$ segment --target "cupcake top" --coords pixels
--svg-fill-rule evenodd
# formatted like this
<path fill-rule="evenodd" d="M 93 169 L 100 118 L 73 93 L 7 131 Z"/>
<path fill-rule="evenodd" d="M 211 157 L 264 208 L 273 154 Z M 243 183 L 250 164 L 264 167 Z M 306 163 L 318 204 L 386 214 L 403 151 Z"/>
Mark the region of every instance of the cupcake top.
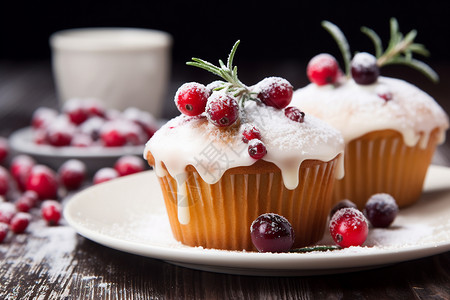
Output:
<path fill-rule="evenodd" d="M 341 131 L 346 143 L 369 132 L 388 129 L 396 130 L 402 134 L 406 145 L 413 146 L 419 143 L 422 147 L 426 146 L 431 132 L 435 129 L 439 130 L 441 143 L 445 138 L 445 131 L 449 126 L 448 117 L 442 108 L 427 94 L 415 86 L 403 80 L 379 76 L 375 83 L 367 85 L 358 84 L 352 78 L 344 80 L 337 84 L 318 85 L 313 83 L 294 92 L 292 104 L 297 107 L 324 120 Z"/>

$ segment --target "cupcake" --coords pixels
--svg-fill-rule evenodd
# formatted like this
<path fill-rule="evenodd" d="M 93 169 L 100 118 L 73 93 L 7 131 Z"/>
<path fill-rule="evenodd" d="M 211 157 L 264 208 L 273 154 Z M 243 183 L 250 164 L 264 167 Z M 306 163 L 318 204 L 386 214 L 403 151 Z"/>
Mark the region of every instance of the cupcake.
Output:
<path fill-rule="evenodd" d="M 255 250 L 250 238 L 250 226 L 259 215 L 270 212 L 285 216 L 296 231 L 295 248 L 315 243 L 322 237 L 329 211 L 334 204 L 331 198 L 334 180 L 343 174 L 343 139 L 338 131 L 324 122 L 293 107 L 287 107 L 292 97 L 292 86 L 284 79 L 277 77 L 266 78 L 250 89 L 237 79 L 236 69 L 232 67 L 232 60 L 238 44 L 236 43 L 230 55 L 226 66 L 221 68 L 194 58 L 192 65 L 204 68 L 223 77 L 226 81 L 215 82 L 207 86 L 197 83 L 187 83 L 181 86 L 175 96 L 176 105 L 182 113 L 162 126 L 146 144 L 144 156 L 153 168 L 160 183 L 172 231 L 175 239 L 186 245 L 229 250 Z"/>
<path fill-rule="evenodd" d="M 335 201 L 348 199 L 356 203 L 361 210 L 371 195 L 381 192 L 391 194 L 401 208 L 415 203 L 420 197 L 427 169 L 431 162 L 436 146 L 443 142 L 449 125 L 448 116 L 432 97 L 412 84 L 399 79 L 380 76 L 380 67 L 389 63 L 400 62 L 411 65 L 422 71 L 432 79 L 437 80 L 437 76 L 428 66 L 406 55 L 420 48 L 420 54 L 427 51 L 422 45 L 414 44 L 410 33 L 402 40 L 396 20 L 391 19 L 391 46 L 383 54 L 380 43 L 376 42 L 377 56 L 362 51 L 350 59 L 349 48 L 344 36 L 335 25 L 328 22 L 322 24 L 331 33 L 339 32 L 335 37 L 338 41 L 346 63 L 346 76 L 341 72 L 335 58 L 328 54 L 320 54 L 309 61 L 307 74 L 312 83 L 294 92 L 292 105 L 329 123 L 341 132 L 345 141 L 345 176 L 340 180 L 336 181 L 333 194 Z M 362 31 L 373 37 L 377 37 L 372 30 L 363 27 Z"/>

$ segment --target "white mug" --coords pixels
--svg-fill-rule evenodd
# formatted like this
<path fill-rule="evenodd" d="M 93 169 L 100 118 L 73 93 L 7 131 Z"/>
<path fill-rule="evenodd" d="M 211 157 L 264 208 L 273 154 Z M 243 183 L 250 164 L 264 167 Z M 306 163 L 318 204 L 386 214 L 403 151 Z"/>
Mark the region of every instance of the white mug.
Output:
<path fill-rule="evenodd" d="M 61 105 L 71 98 L 96 98 L 103 102 L 106 108 L 122 110 L 131 106 L 147 111 L 157 117 L 161 117 L 163 107 L 162 103 L 166 95 L 170 75 L 172 36 L 165 32 L 156 30 L 133 28 L 81 28 L 60 31 L 53 34 L 50 38 L 53 72 L 58 95 Z"/>

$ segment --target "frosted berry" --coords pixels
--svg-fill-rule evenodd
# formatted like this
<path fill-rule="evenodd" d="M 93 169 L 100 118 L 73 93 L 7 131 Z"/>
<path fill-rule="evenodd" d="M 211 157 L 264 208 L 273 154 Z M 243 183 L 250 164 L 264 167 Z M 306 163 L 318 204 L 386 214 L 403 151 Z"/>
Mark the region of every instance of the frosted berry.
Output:
<path fill-rule="evenodd" d="M 10 179 L 10 177 L 8 172 L 4 167 L 0 166 L 0 196 L 2 196 L 6 195 L 10 188 L 10 183 L 9 185 Z"/>
<path fill-rule="evenodd" d="M 206 114 L 209 121 L 214 125 L 218 127 L 226 127 L 231 125 L 235 123 L 239 116 L 239 108 L 238 103 L 236 99 L 230 95 L 220 91 L 218 92 L 214 92 L 208 99 L 206 107 Z"/>
<path fill-rule="evenodd" d="M 352 208 L 343 208 L 338 210 L 331 219 L 329 227 L 330 233 L 334 241 L 340 246 L 345 248 L 352 246 L 361 246 L 365 241 L 367 237 L 368 233 L 368 224 L 366 219 L 362 212 L 356 209 Z"/>
<path fill-rule="evenodd" d="M 36 192 L 32 191 L 26 191 L 16 200 L 15 205 L 17 210 L 23 212 L 27 212 L 32 208 L 36 206 L 39 200 L 38 195 Z"/>
<path fill-rule="evenodd" d="M 69 146 L 73 137 L 75 133 L 75 128 L 73 124 L 64 116 L 59 116 L 61 117 L 56 118 L 47 129 L 47 134 L 46 139 L 49 144 L 56 147 Z"/>
<path fill-rule="evenodd" d="M 365 52 L 360 52 L 362 53 L 357 53 L 354 57 L 351 62 L 351 71 L 352 77 L 357 84 L 364 85 L 368 85 L 376 82 L 379 76 L 380 72 L 377 62 L 376 58 L 372 55 Z"/>
<path fill-rule="evenodd" d="M 5 161 L 9 153 L 9 144 L 7 139 L 3 137 L 0 137 L 0 164 Z"/>
<path fill-rule="evenodd" d="M 4 203 L 0 203 L 0 222 L 4 223 L 9 224 L 12 219 L 17 212 L 16 208 L 15 208 L 14 204 L 13 204 L 9 202 L 2 202 Z"/>
<path fill-rule="evenodd" d="M 216 80 L 208 84 L 206 87 L 209 96 L 210 95 L 216 90 L 214 89 L 216 89 L 220 87 L 225 84 L 225 82 L 220 80 Z"/>
<path fill-rule="evenodd" d="M 106 122 L 104 119 L 96 116 L 90 118 L 83 123 L 78 127 L 80 132 L 83 134 L 90 136 L 93 141 L 95 141 L 99 139 L 100 138 L 100 134 L 102 127 Z"/>
<path fill-rule="evenodd" d="M 290 250 L 294 242 L 295 238 L 294 230 L 288 220 L 282 216 L 272 213 L 261 214 L 251 225 L 250 231 L 252 242 L 259 252 L 286 252 Z"/>
<path fill-rule="evenodd" d="M 94 145 L 94 143 L 93 139 L 89 135 L 81 133 L 76 133 L 73 137 L 71 141 L 71 146 L 73 147 L 77 147 L 82 148 L 92 146 Z"/>
<path fill-rule="evenodd" d="M 59 222 L 61 218 L 62 214 L 62 207 L 60 203 L 54 200 L 44 200 L 41 206 L 41 214 L 44 220 L 50 225 L 57 225 Z"/>
<path fill-rule="evenodd" d="M 398 213 L 399 209 L 397 204 L 395 200 L 391 195 L 384 193 L 379 193 L 371 196 L 367 202 L 365 206 L 364 213 L 367 218 L 371 224 L 375 227 L 385 228 L 391 225 L 395 219 Z"/>
<path fill-rule="evenodd" d="M 261 133 L 259 129 L 255 126 L 254 125 L 246 124 L 242 134 L 242 139 L 244 143 L 248 143 L 251 140 L 256 139 L 261 140 Z"/>
<path fill-rule="evenodd" d="M 299 110 L 298 108 L 294 107 L 288 107 L 283 111 L 285 112 L 285 116 L 292 120 L 296 122 L 303 123 L 304 121 L 304 119 L 305 113 Z"/>
<path fill-rule="evenodd" d="M 19 190 L 24 191 L 26 188 L 26 183 L 32 168 L 36 163 L 32 157 L 28 155 L 23 154 L 14 157 L 11 162 L 10 168 L 10 172 L 13 178 L 16 182 Z"/>
<path fill-rule="evenodd" d="M 84 100 L 84 111 L 88 113 L 88 117 L 98 117 L 104 118 L 106 113 L 106 110 L 102 102 L 96 99 L 92 98 L 89 98 Z"/>
<path fill-rule="evenodd" d="M 25 212 L 19 212 L 11 219 L 10 226 L 11 231 L 17 234 L 22 233 L 25 231 L 29 224 L 32 218 L 30 214 Z"/>
<path fill-rule="evenodd" d="M 118 122 L 110 121 L 112 122 L 107 122 L 102 128 L 100 134 L 100 138 L 102 142 L 103 145 L 107 147 L 118 147 L 123 146 L 127 143 L 127 139 L 126 134 L 121 128 L 121 126 L 119 126 L 119 122 Z"/>
<path fill-rule="evenodd" d="M 332 218 L 335 213 L 339 210 L 343 208 L 353 208 L 357 209 L 357 205 L 353 202 L 347 199 L 345 199 L 340 201 L 331 209 L 330 214 L 330 219 Z"/>
<path fill-rule="evenodd" d="M 34 129 L 41 128 L 45 128 L 58 116 L 58 112 L 54 109 L 49 108 L 45 107 L 40 107 L 34 111 L 32 117 L 31 124 Z"/>
<path fill-rule="evenodd" d="M 149 113 L 140 109 L 133 107 L 128 107 L 123 113 L 124 118 L 133 122 L 140 126 L 144 133 L 146 134 L 145 139 L 146 141 L 153 136 L 159 127 L 157 120 Z"/>
<path fill-rule="evenodd" d="M 320 86 L 328 84 L 332 84 L 336 82 L 340 74 L 339 66 L 336 60 L 332 55 L 326 53 L 322 53 L 313 57 L 309 62 L 307 66 L 307 75 L 310 81 Z"/>
<path fill-rule="evenodd" d="M 114 169 L 118 172 L 119 176 L 124 176 L 136 173 L 143 171 L 145 166 L 144 161 L 140 158 L 136 156 L 128 155 L 130 156 L 123 156 L 119 158 L 116 162 L 114 166 Z"/>
<path fill-rule="evenodd" d="M 268 77 L 259 82 L 256 86 L 254 90 L 258 92 L 258 98 L 266 105 L 274 107 L 278 109 L 282 109 L 289 105 L 292 99 L 293 91 L 293 87 L 286 79 L 278 77 Z"/>
<path fill-rule="evenodd" d="M 250 156 L 251 157 L 255 159 L 260 159 L 265 156 L 267 152 L 265 144 L 260 140 L 256 139 L 253 139 L 248 142 L 248 152 Z"/>
<path fill-rule="evenodd" d="M 57 198 L 58 185 L 56 173 L 48 167 L 43 165 L 35 165 L 31 170 L 27 180 L 26 186 L 26 190 L 35 191 L 38 195 L 40 199 Z"/>
<path fill-rule="evenodd" d="M 6 237 L 9 231 L 9 227 L 8 224 L 0 222 L 0 243 L 2 243 Z"/>
<path fill-rule="evenodd" d="M 86 109 L 85 101 L 81 99 L 73 98 L 74 99 L 69 99 L 63 106 L 63 112 L 69 117 L 70 121 L 76 125 L 78 125 L 82 123 L 87 120 L 89 116 L 89 112 L 87 108 Z"/>
<path fill-rule="evenodd" d="M 184 114 L 190 116 L 196 116 L 204 112 L 209 94 L 205 86 L 199 83 L 193 82 L 185 83 L 177 90 L 175 97 L 175 103 L 179 111 Z"/>
<path fill-rule="evenodd" d="M 58 171 L 58 174 L 60 182 L 67 190 L 74 190 L 79 189 L 86 177 L 86 165 L 82 161 L 75 159 L 70 159 L 62 164 Z"/>
<path fill-rule="evenodd" d="M 115 169 L 106 167 L 98 170 L 94 175 L 93 180 L 93 184 L 97 184 L 105 182 L 119 177 L 119 174 Z"/>

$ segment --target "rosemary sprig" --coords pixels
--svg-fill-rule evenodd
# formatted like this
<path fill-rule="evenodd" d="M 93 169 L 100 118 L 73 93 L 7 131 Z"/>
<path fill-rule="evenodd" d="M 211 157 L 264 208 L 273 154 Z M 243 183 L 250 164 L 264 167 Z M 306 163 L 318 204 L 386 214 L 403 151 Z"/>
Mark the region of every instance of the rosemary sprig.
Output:
<path fill-rule="evenodd" d="M 345 36 L 338 26 L 328 21 L 322 21 L 322 27 L 323 27 L 329 32 L 336 42 L 340 50 L 343 57 L 345 69 L 345 74 L 350 77 L 350 73 L 351 67 L 350 68 L 351 61 L 351 57 L 349 44 Z"/>
<path fill-rule="evenodd" d="M 240 81 L 237 75 L 237 66 L 233 66 L 233 62 L 234 58 L 237 48 L 241 41 L 239 40 L 235 42 L 229 55 L 226 64 L 221 60 L 219 58 L 219 63 L 220 67 L 202 59 L 193 57 L 192 61 L 185 63 L 188 65 L 198 67 L 210 72 L 220 77 L 226 81 L 225 83 L 215 89 L 216 90 L 224 90 L 230 93 L 237 98 L 239 103 L 243 106 L 244 102 L 248 100 L 259 101 L 257 97 L 256 98 L 257 93 L 252 92 L 247 86 Z"/>
<path fill-rule="evenodd" d="M 337 246 L 313 246 L 311 247 L 307 247 L 292 249 L 288 252 L 295 253 L 305 253 L 317 251 L 321 252 L 332 251 L 341 249 L 341 247 Z"/>

